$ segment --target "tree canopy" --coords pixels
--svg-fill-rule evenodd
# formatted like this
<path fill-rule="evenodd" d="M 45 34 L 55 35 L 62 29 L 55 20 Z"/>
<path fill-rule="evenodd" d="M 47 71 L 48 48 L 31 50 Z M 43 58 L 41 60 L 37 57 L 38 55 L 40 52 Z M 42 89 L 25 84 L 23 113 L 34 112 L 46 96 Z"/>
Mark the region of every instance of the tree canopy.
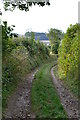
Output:
<path fill-rule="evenodd" d="M 1 25 L 2 27 L 2 52 L 4 53 L 8 51 L 8 50 L 11 51 L 11 50 L 14 45 L 10 44 L 13 42 L 11 42 L 12 40 L 8 38 L 17 37 L 19 36 L 15 33 L 12 33 L 12 31 L 13 31 L 15 26 L 13 25 L 11 26 L 7 26 L 7 22 L 5 21 L 4 20 L 3 25 Z"/>
<path fill-rule="evenodd" d="M 20 9 L 21 10 L 29 11 L 29 7 L 33 6 L 31 5 L 36 5 L 36 4 L 43 7 L 43 6 L 47 5 L 51 5 L 50 4 L 49 0 L 7 0 L 9 1 L 3 0 L 5 12 L 7 10 L 11 10 L 12 11 L 16 8 Z"/>
<path fill-rule="evenodd" d="M 61 30 L 51 28 L 49 31 L 49 33 L 47 35 L 49 39 L 51 46 L 51 52 L 58 53 L 58 49 L 60 42 L 64 35 Z"/>

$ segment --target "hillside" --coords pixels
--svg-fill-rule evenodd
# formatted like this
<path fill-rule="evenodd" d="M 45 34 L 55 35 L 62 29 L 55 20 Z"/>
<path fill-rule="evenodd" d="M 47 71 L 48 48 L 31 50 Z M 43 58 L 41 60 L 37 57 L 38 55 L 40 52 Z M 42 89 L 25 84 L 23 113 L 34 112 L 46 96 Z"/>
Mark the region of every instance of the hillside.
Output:
<path fill-rule="evenodd" d="M 49 40 L 46 34 L 47 33 L 44 33 L 34 32 L 35 38 L 35 40 L 39 40 L 37 39 L 42 40 Z M 31 33 L 32 32 L 27 32 L 24 34 L 29 36 L 27 37 L 30 37 Z"/>

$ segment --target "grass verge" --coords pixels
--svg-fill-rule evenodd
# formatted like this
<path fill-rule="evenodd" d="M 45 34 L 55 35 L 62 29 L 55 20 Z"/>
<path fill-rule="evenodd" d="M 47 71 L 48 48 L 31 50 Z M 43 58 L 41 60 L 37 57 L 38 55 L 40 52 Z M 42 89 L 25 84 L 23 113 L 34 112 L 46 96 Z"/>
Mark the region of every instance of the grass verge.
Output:
<path fill-rule="evenodd" d="M 65 86 L 67 86 L 70 91 L 71 91 L 74 96 L 78 98 L 78 81 L 74 79 L 76 78 L 75 77 L 73 78 L 68 77 L 68 79 L 66 78 L 62 79 L 64 80 L 61 79 L 63 81 Z M 57 65 L 54 69 L 54 73 L 57 79 L 60 79 L 58 74 L 58 67 Z"/>
<path fill-rule="evenodd" d="M 51 67 L 57 62 L 52 61 L 54 62 L 50 63 L 48 63 L 43 65 L 40 69 L 35 76 L 32 87 L 31 99 L 32 101 L 32 110 L 36 115 L 37 118 L 59 118 L 57 119 L 62 118 L 67 118 L 67 116 L 66 112 L 65 112 L 63 107 L 60 102 L 59 96 L 58 96 L 54 86 L 53 85 L 52 78 L 50 72 Z"/>
<path fill-rule="evenodd" d="M 9 99 L 16 89 L 18 84 L 24 79 L 25 75 L 29 73 L 34 69 L 38 67 L 42 64 L 48 60 L 44 59 L 46 60 L 42 59 L 44 60 L 43 62 L 40 57 L 40 60 L 38 57 L 39 61 L 40 62 L 36 62 L 36 60 L 30 57 L 29 58 L 22 61 L 20 59 L 16 59 L 16 57 L 11 56 L 7 56 L 6 60 L 3 65 L 2 80 L 2 111 L 4 111 L 8 104 L 7 104 Z"/>

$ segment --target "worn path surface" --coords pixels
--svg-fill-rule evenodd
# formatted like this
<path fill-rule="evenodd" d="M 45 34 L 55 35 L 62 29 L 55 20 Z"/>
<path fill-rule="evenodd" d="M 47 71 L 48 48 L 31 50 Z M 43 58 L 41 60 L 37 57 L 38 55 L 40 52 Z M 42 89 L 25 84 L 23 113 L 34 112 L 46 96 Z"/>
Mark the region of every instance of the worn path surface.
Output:
<path fill-rule="evenodd" d="M 53 71 L 55 67 L 55 66 L 51 69 L 51 73 L 53 80 L 53 82 L 57 91 L 57 92 L 60 97 L 61 102 L 65 110 L 66 111 L 69 118 L 78 118 L 79 117 L 78 114 L 78 99 L 76 99 L 66 87 L 62 82 L 62 81 L 56 79 L 54 74 Z"/>
<path fill-rule="evenodd" d="M 35 118 L 35 114 L 31 112 L 31 105 L 30 96 L 32 84 L 33 79 L 35 74 L 36 74 L 37 70 L 35 70 L 33 71 L 25 77 L 25 79 L 21 82 L 20 83 L 17 88 L 13 95 L 10 98 L 8 102 L 8 106 L 3 114 L 4 117 L 7 118 Z M 62 81 L 56 79 L 53 72 L 54 68 L 54 66 L 51 70 L 51 74 L 53 78 L 53 82 L 55 86 L 55 87 L 57 90 L 58 94 L 60 97 L 61 102 L 68 115 L 69 118 L 78 118 L 78 100 L 75 98 L 73 96 L 70 92 L 64 85 L 62 82 Z"/>
<path fill-rule="evenodd" d="M 33 71 L 25 77 L 25 79 L 21 82 L 20 83 L 17 88 L 13 95 L 11 96 L 8 102 L 8 107 L 3 114 L 4 117 L 7 118 L 25 118 L 30 117 L 28 118 L 33 118 L 36 116 L 32 113 L 31 112 L 31 106 L 30 95 L 32 83 L 32 81 L 36 72 L 38 71 L 36 70 Z"/>

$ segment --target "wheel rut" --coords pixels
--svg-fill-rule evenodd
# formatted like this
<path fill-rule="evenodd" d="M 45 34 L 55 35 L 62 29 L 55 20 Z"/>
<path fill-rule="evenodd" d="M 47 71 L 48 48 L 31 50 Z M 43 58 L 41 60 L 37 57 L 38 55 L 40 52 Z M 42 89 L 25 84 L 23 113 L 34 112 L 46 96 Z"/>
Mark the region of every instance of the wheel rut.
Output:
<path fill-rule="evenodd" d="M 78 101 L 79 103 L 78 99 L 73 96 L 69 89 L 65 86 L 61 80 L 56 79 L 56 78 L 53 71 L 54 71 L 55 65 L 53 68 L 52 66 L 51 73 L 53 79 L 53 83 L 56 89 L 61 101 L 61 103 L 63 106 L 69 118 L 79 118 L 79 114 L 78 111 L 79 113 L 78 108 Z"/>
<path fill-rule="evenodd" d="M 6 118 L 35 118 L 35 114 L 31 112 L 31 97 L 30 99 L 31 95 L 31 92 L 32 82 L 34 78 L 34 76 L 38 70 L 35 70 L 33 71 L 26 76 L 24 80 L 21 81 L 17 87 L 17 88 L 13 94 L 10 98 L 8 102 L 8 105 L 6 106 L 8 106 L 5 110 L 3 114 L 3 117 Z"/>

